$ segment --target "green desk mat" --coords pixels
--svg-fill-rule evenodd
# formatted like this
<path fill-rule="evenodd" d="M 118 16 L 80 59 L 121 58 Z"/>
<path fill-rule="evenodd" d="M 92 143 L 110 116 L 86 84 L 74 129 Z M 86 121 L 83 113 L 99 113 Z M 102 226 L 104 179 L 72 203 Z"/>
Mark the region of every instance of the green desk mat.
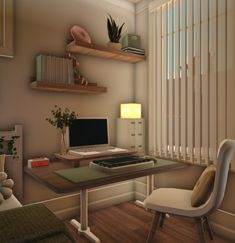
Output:
<path fill-rule="evenodd" d="M 118 172 L 114 174 L 112 174 L 104 172 L 88 167 L 80 167 L 76 168 L 73 168 L 69 169 L 57 170 L 53 172 L 64 178 L 74 183 L 79 183 L 83 182 L 88 181 L 105 178 L 107 177 L 111 177 L 118 174 L 122 174 L 126 172 Z M 154 168 L 157 167 L 161 168 L 160 167 L 168 165 L 174 164 L 177 162 L 161 159 L 157 158 L 157 163 L 155 163 Z"/>
<path fill-rule="evenodd" d="M 57 170 L 53 172 L 74 183 L 78 183 L 86 181 L 94 180 L 103 178 L 108 177 L 110 177 L 110 174 L 97 170 L 87 167 L 80 167 L 76 168 L 73 168 L 69 169 Z"/>

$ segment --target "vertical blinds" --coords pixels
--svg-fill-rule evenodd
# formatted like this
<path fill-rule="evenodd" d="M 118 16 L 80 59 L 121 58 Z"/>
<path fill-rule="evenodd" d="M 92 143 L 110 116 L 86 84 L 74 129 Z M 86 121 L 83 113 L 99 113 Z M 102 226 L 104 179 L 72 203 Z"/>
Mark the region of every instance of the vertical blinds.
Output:
<path fill-rule="evenodd" d="M 234 61 L 229 54 L 234 43 L 233 11 L 234 5 L 234 0 L 159 0 L 149 5 L 149 111 L 150 129 L 149 140 L 150 150 L 162 157 L 176 159 L 198 164 L 206 164 L 215 161 L 219 144 L 223 139 L 228 137 L 235 138 L 228 128 L 230 112 L 228 104 L 228 89 L 234 77 L 229 77 L 228 71 Z"/>

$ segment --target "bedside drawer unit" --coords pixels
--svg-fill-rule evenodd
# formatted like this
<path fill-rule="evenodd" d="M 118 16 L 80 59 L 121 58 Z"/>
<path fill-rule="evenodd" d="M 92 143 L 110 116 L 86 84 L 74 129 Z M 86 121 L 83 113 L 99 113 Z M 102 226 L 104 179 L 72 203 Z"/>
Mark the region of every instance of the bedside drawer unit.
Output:
<path fill-rule="evenodd" d="M 144 126 L 144 120 L 143 118 L 137 119 L 124 119 L 118 118 L 117 123 L 117 147 L 125 148 L 130 149 L 136 150 L 138 152 L 143 152 L 145 151 Z"/>

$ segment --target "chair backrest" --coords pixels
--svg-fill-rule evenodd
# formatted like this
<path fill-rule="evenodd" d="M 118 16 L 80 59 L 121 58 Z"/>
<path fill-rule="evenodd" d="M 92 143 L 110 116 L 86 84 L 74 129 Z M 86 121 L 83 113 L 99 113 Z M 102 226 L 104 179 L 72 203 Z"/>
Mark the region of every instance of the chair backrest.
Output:
<path fill-rule="evenodd" d="M 218 150 L 216 165 L 216 171 L 214 185 L 212 193 L 210 198 L 206 204 L 206 207 L 208 212 L 206 213 L 209 213 L 218 208 L 222 202 L 225 192 L 226 188 L 229 169 L 230 162 L 235 148 L 235 140 L 234 140 L 227 139 L 222 141 Z"/>

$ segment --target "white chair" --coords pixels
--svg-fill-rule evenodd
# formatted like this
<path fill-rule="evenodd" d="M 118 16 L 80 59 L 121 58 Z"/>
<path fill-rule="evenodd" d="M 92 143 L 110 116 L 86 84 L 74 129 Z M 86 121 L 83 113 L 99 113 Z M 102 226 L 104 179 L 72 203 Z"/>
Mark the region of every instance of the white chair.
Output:
<path fill-rule="evenodd" d="M 196 207 L 191 207 L 191 200 L 192 190 L 188 190 L 172 188 L 162 188 L 154 190 L 151 195 L 146 198 L 144 202 L 145 208 L 156 211 L 155 212 L 147 240 L 148 243 L 152 241 L 155 231 L 158 226 L 162 227 L 164 220 L 165 216 L 167 213 L 175 215 L 188 217 L 195 218 L 199 229 L 200 237 L 200 242 L 205 243 L 205 239 L 204 230 L 205 232 L 204 223 L 209 231 L 210 238 L 213 239 L 213 237 L 207 217 L 210 214 L 219 207 L 224 197 L 227 181 L 230 161 L 235 147 L 235 140 L 229 140 L 227 139 L 222 142 L 218 150 L 216 166 L 215 178 L 214 183 L 213 190 L 209 198 L 205 203 L 200 206 Z"/>

